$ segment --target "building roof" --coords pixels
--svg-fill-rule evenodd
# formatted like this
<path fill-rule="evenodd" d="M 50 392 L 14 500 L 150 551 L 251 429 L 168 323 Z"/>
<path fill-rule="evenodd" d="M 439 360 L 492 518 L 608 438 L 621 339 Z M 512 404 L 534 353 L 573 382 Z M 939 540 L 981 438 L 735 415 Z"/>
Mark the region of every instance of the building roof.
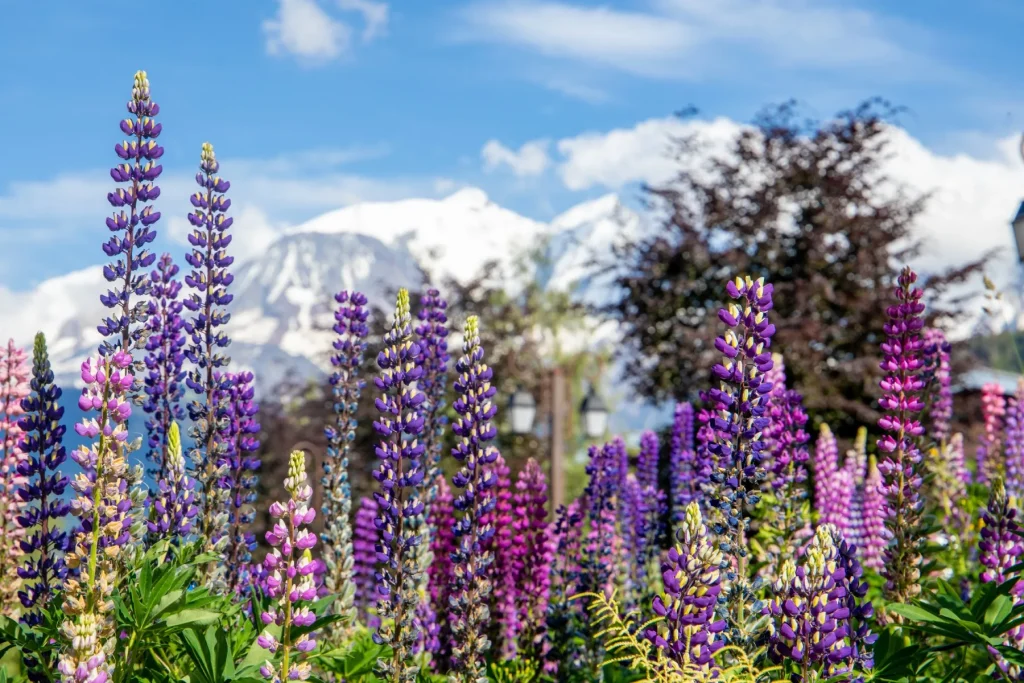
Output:
<path fill-rule="evenodd" d="M 1004 371 L 986 367 L 977 367 L 963 373 L 960 377 L 960 381 L 952 387 L 954 393 L 966 391 L 980 391 L 983 385 L 991 383 L 998 384 L 1002 387 L 1004 395 L 1012 395 L 1016 392 L 1018 383 L 1024 376 L 1019 373 Z"/>

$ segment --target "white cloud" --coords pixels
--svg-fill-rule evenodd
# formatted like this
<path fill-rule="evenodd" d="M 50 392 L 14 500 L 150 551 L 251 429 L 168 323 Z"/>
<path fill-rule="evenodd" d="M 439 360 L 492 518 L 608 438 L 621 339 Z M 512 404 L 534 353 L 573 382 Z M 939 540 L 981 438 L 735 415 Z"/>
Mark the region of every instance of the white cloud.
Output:
<path fill-rule="evenodd" d="M 887 77 L 909 74 L 920 80 L 919 67 L 931 61 L 918 56 L 914 46 L 924 41 L 923 31 L 887 17 L 824 0 L 652 0 L 650 11 L 628 11 L 546 0 L 478 0 L 461 11 L 461 29 L 454 36 L 465 41 L 501 43 L 531 50 L 544 55 L 648 77 L 680 79 L 696 79 L 742 68 L 749 72 L 752 57 L 771 66 L 818 71 L 841 68 L 870 68 Z"/>
<path fill-rule="evenodd" d="M 301 61 L 312 65 L 326 63 L 347 54 L 351 48 L 353 29 L 349 24 L 330 14 L 315 0 L 278 0 L 278 11 L 276 16 L 263 22 L 262 27 L 266 40 L 266 49 L 269 54 L 277 56 L 292 55 Z M 364 20 L 363 41 L 368 42 L 385 33 L 388 20 L 388 4 L 372 0 L 336 0 L 338 8 L 345 12 L 356 12 L 362 15 Z"/>
<path fill-rule="evenodd" d="M 502 166 L 508 166 L 516 176 L 522 177 L 539 175 L 547 169 L 550 163 L 547 150 L 550 143 L 546 140 L 537 140 L 528 142 L 522 145 L 518 151 L 511 150 L 496 140 L 492 139 L 485 144 L 481 151 L 481 157 L 484 163 L 485 170 L 492 171 Z"/>

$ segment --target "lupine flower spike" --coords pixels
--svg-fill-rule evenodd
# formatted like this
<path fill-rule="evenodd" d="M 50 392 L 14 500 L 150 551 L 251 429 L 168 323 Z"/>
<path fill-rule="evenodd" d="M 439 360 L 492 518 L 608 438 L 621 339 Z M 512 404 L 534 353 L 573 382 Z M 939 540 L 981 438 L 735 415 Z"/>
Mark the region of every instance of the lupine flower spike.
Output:
<path fill-rule="evenodd" d="M 422 513 L 421 490 L 425 474 L 422 462 L 424 447 L 418 437 L 425 425 L 419 410 L 425 396 L 415 387 L 422 371 L 417 362 L 420 352 L 412 337 L 408 290 L 401 289 L 398 294 L 393 324 L 383 340 L 383 348 L 376 359 L 381 373 L 373 380 L 381 395 L 374 402 L 381 416 L 373 425 L 381 439 L 375 451 L 381 463 L 372 475 L 381 487 L 374 495 L 379 509 L 376 525 L 379 531 L 377 558 L 381 565 L 377 575 L 377 615 L 382 620 L 374 636 L 376 643 L 391 646 L 392 658 L 378 660 L 378 673 L 389 683 L 405 683 L 415 679 L 417 668 L 412 658 L 418 635 L 414 625 L 420 599 L 417 580 L 421 570 L 414 549 L 423 540 L 405 521 Z"/>
<path fill-rule="evenodd" d="M 148 434 L 149 458 L 154 467 L 153 473 L 158 480 L 167 477 L 164 461 L 168 448 L 168 431 L 171 423 L 185 419 L 182 403 L 185 373 L 183 369 L 185 337 L 182 315 L 183 303 L 177 299 L 182 285 L 176 278 L 180 268 L 172 262 L 170 254 L 163 254 L 151 275 L 152 287 L 147 312 L 148 317 L 145 365 L 147 370 L 144 381 L 146 398 L 143 409 L 149 416 L 145 424 Z"/>
<path fill-rule="evenodd" d="M 993 482 L 992 489 L 987 507 L 982 516 L 983 524 L 978 545 L 980 563 L 983 568 L 979 579 L 984 583 L 1003 583 L 1015 577 L 1010 568 L 1019 563 L 1024 553 L 1024 545 L 1021 541 L 1018 510 L 1008 496 L 1002 480 L 997 477 Z M 1009 663 L 990 646 L 989 651 L 1002 671 L 1009 676 L 1009 680 L 1020 680 L 1021 672 L 1020 666 Z M 1006 644 L 1019 649 L 1024 646 L 1024 626 L 1017 626 L 1006 634 Z M 1024 581 L 1017 581 L 1010 592 L 1016 607 L 1024 602 Z"/>
<path fill-rule="evenodd" d="M 165 475 L 158 485 L 158 489 L 151 498 L 152 509 L 147 523 L 150 543 L 165 539 L 177 544 L 188 538 L 198 509 L 195 504 L 195 484 L 186 472 L 177 422 L 171 422 L 167 432 L 167 448 L 165 452 Z"/>
<path fill-rule="evenodd" d="M 1008 495 L 1012 498 L 1020 499 L 1024 492 L 1024 380 L 1020 380 L 1015 395 L 1009 400 L 1005 418 L 1005 483 Z"/>
<path fill-rule="evenodd" d="M 498 433 L 492 422 L 497 408 L 491 400 L 497 390 L 491 383 L 492 371 L 484 362 L 484 350 L 480 343 L 477 317 L 469 316 L 464 327 L 463 354 L 456 364 L 457 375 L 454 384 L 458 396 L 453 406 L 458 416 L 451 427 L 459 440 L 451 453 L 461 466 L 451 480 L 458 491 L 454 501 L 456 517 L 453 527 L 456 547 L 453 557 L 454 590 L 450 600 L 453 637 L 453 664 L 466 683 L 486 680 L 486 656 L 490 643 L 486 633 L 489 617 L 488 605 L 491 588 L 487 570 L 494 559 L 486 546 L 495 529 L 483 517 L 493 509 L 495 503 L 493 490 L 498 481 L 493 467 L 499 453 L 490 443 Z"/>
<path fill-rule="evenodd" d="M 313 559 L 311 551 L 316 545 L 316 536 L 307 528 L 315 518 L 315 509 L 309 507 L 312 491 L 307 478 L 304 451 L 294 451 L 290 454 L 288 475 L 283 484 L 290 497 L 286 503 L 276 502 L 270 506 L 270 516 L 274 521 L 272 529 L 265 534 L 272 549 L 265 557 L 263 565 L 268 575 L 265 580 L 267 595 L 275 602 L 259 616 L 264 625 L 275 624 L 279 629 L 279 637 L 266 630 L 257 638 L 258 644 L 272 655 L 260 668 L 260 674 L 274 683 L 309 679 L 313 671 L 307 657 L 316 647 L 316 633 L 303 631 L 315 623 L 316 615 L 309 607 L 317 598 L 317 583 L 316 572 L 319 562 Z"/>
<path fill-rule="evenodd" d="M 747 532 L 749 521 L 747 510 L 758 502 L 766 474 L 763 464 L 764 448 L 762 433 L 771 422 L 767 411 L 772 385 L 765 375 L 774 367 L 769 346 L 776 327 L 770 323 L 767 313 L 772 307 L 772 286 L 763 279 L 738 278 L 728 283 L 726 289 L 732 302 L 719 311 L 719 319 L 729 327 L 714 343 L 725 358 L 711 369 L 720 382 L 720 387 L 711 389 L 705 397 L 717 412 L 708 424 L 710 430 L 707 450 L 716 462 L 712 481 L 714 505 L 720 509 L 723 519 L 714 526 L 724 555 L 732 558 L 733 567 L 728 571 L 727 600 L 733 628 L 732 637 L 736 642 L 745 642 L 750 636 L 746 629 L 747 606 L 755 598 L 747 576 L 748 555 Z"/>
<path fill-rule="evenodd" d="M 107 194 L 107 200 L 115 212 L 105 220 L 112 235 L 103 245 L 104 254 L 114 260 L 103 268 L 104 277 L 114 288 L 99 297 L 103 305 L 114 312 L 99 325 L 98 330 L 105 339 L 100 348 L 101 354 L 108 355 L 116 348 L 129 352 L 142 346 L 146 333 L 142 325 L 147 315 L 147 302 L 141 298 L 148 293 L 150 285 L 149 274 L 145 272 L 157 258 L 144 247 L 155 240 L 156 233 L 153 227 L 161 215 L 148 203 L 160 197 L 160 188 L 154 183 L 163 171 L 158 162 L 165 150 L 155 142 L 163 127 L 154 120 L 161 108 L 151 98 L 149 82 L 145 70 L 135 74 L 131 100 L 127 103 L 128 117 L 120 122 L 121 131 L 129 138 L 114 146 L 115 152 L 123 162 L 110 170 L 113 181 L 127 185 Z"/>
<path fill-rule="evenodd" d="M 129 495 L 126 477 L 128 470 L 123 454 L 127 434 L 126 423 L 132 409 L 126 395 L 132 386 L 131 357 L 125 351 L 117 350 L 107 356 L 87 360 L 82 365 L 81 377 L 85 385 L 78 405 L 84 411 L 95 411 L 98 416 L 86 418 L 74 428 L 79 435 L 95 442 L 79 447 L 71 456 L 82 468 L 70 484 L 78 496 L 71 503 L 72 513 L 81 520 L 66 560 L 68 568 L 76 572 L 75 578 L 67 577 L 64 586 L 64 610 L 66 617 L 60 632 L 68 646 L 62 653 L 58 667 L 65 681 L 107 681 L 112 674 L 116 664 L 112 657 L 115 640 L 115 623 L 113 591 L 117 581 L 117 558 L 130 539 L 132 501 Z"/>
<path fill-rule="evenodd" d="M 324 429 L 328 444 L 324 462 L 322 511 L 325 525 L 322 535 L 324 560 L 326 567 L 325 585 L 330 592 L 337 595 L 334 610 L 344 616 L 344 622 L 333 629 L 338 636 L 348 633 L 354 625 L 356 617 L 355 599 L 356 585 L 353 579 L 353 551 L 351 519 L 352 496 L 349 478 L 349 455 L 355 434 L 357 409 L 365 382 L 358 377 L 366 345 L 365 339 L 369 331 L 366 322 L 369 312 L 366 307 L 367 299 L 362 293 L 343 291 L 334 296 L 338 306 L 334 316 L 336 321 L 333 330 L 338 336 L 333 343 L 335 353 L 330 360 L 335 369 L 330 378 L 335 422 Z"/>
<path fill-rule="evenodd" d="M 193 229 L 188 238 L 192 249 L 185 257 L 192 270 L 183 280 L 192 291 L 182 302 L 193 315 L 184 323 L 191 340 L 184 353 L 192 365 L 186 377 L 186 386 L 201 397 L 188 405 L 189 418 L 195 423 L 190 432 L 193 439 L 193 447 L 190 453 L 201 489 L 200 534 L 211 542 L 217 535 L 215 511 L 217 507 L 216 482 L 225 474 L 219 464 L 224 446 L 219 442 L 217 424 L 219 404 L 218 397 L 223 397 L 228 387 L 226 379 L 218 370 L 227 366 L 229 358 L 220 351 L 231 343 L 222 328 L 231 318 L 224 310 L 234 297 L 227 291 L 234 278 L 227 270 L 234 260 L 226 251 L 232 239 L 227 233 L 234 220 L 226 215 L 232 201 L 224 196 L 231 184 L 218 176 L 219 166 L 212 145 L 203 143 L 199 170 L 195 179 L 201 189 L 190 197 L 194 211 L 187 216 Z"/>
<path fill-rule="evenodd" d="M 923 504 L 919 493 L 922 483 L 920 470 L 921 456 L 917 440 L 925 431 L 918 419 L 924 405 L 919 395 L 925 386 L 920 376 L 922 365 L 921 353 L 923 345 L 921 337 L 923 305 L 921 290 L 914 286 L 918 276 L 909 268 L 904 268 L 895 290 L 896 304 L 887 309 L 889 319 L 884 328 L 887 339 L 881 346 L 884 357 L 880 367 L 886 375 L 880 384 L 883 394 L 880 405 L 885 414 L 879 421 L 879 425 L 887 434 L 876 443 L 884 458 L 879 464 L 887 506 L 887 525 L 894 539 L 887 547 L 883 570 L 886 579 L 885 594 L 890 601 L 907 603 L 920 592 L 921 538 L 919 527 Z"/>
<path fill-rule="evenodd" d="M 991 482 L 994 478 L 1003 474 L 1002 451 L 1002 435 L 1006 410 L 1006 402 L 1001 385 L 997 383 L 987 383 L 982 386 L 981 394 L 982 410 L 985 431 L 977 448 L 976 454 L 977 460 L 977 481 L 983 484 Z"/>
<path fill-rule="evenodd" d="M 372 495 L 361 499 L 355 517 L 353 533 L 353 580 L 356 586 L 355 603 L 361 622 L 372 628 L 376 627 L 375 617 L 370 613 L 370 608 L 374 606 L 376 559 L 375 545 L 377 541 L 378 533 L 374 523 L 379 511 Z"/>
<path fill-rule="evenodd" d="M 431 537 L 431 553 L 433 560 L 428 570 L 428 586 L 430 601 L 436 608 L 435 618 L 439 628 L 437 649 L 434 653 L 433 662 L 440 667 L 446 667 L 451 658 L 452 639 L 449 612 L 451 590 L 454 584 L 452 559 L 455 549 L 453 496 L 445 478 L 441 477 L 438 481 L 438 492 L 431 506 L 428 524 L 433 530 Z"/>
<path fill-rule="evenodd" d="M 712 656 L 726 643 L 722 635 L 727 623 L 716 617 L 715 610 L 721 590 L 722 567 L 724 563 L 722 554 L 714 545 L 702 518 L 698 504 L 692 500 L 686 507 L 684 519 L 677 534 L 676 544 L 668 552 L 662 565 L 662 574 L 665 594 L 654 598 L 652 611 L 664 620 L 660 624 L 647 630 L 644 635 L 667 655 L 685 669 L 691 670 L 695 667 L 707 675 L 716 667 Z"/>
<path fill-rule="evenodd" d="M 671 436 L 671 446 L 669 458 L 671 489 L 672 521 L 681 522 L 685 517 L 685 509 L 688 504 L 700 491 L 697 479 L 694 445 L 694 417 L 693 406 L 689 403 L 678 403 L 675 408 Z"/>
<path fill-rule="evenodd" d="M 28 369 L 26 352 L 15 345 L 12 338 L 4 349 L 0 347 L 0 611 L 6 612 L 13 608 L 19 587 L 17 568 L 21 553 L 21 538 L 25 532 L 17 522 L 24 502 L 18 492 L 25 484 L 22 463 L 26 456 L 22 449 L 22 428 L 19 421 L 24 412 L 23 401 L 29 394 Z"/>
<path fill-rule="evenodd" d="M 548 498 L 546 477 L 543 470 L 536 460 L 529 458 L 518 476 L 514 498 L 516 541 L 515 547 L 516 571 L 520 589 L 516 592 L 519 632 L 519 648 L 522 654 L 537 661 L 543 660 L 546 654 L 546 619 L 549 597 L 551 567 L 554 560 L 553 540 L 546 523 Z"/>
<path fill-rule="evenodd" d="M 19 423 L 22 433 L 21 450 L 26 454 L 17 467 L 25 482 L 19 492 L 23 507 L 18 522 L 26 532 L 19 544 L 26 560 L 17 573 L 25 583 L 19 596 L 23 609 L 21 620 L 29 626 L 40 624 L 40 611 L 49 601 L 65 577 L 64 553 L 67 549 L 68 536 L 60 524 L 70 510 L 70 504 L 62 498 L 69 481 L 59 470 L 67 458 L 62 441 L 66 428 L 60 423 L 65 409 L 58 404 L 63 392 L 54 383 L 54 374 L 51 368 L 44 335 L 38 332 L 34 340 L 31 394 L 22 401 L 24 413 Z"/>

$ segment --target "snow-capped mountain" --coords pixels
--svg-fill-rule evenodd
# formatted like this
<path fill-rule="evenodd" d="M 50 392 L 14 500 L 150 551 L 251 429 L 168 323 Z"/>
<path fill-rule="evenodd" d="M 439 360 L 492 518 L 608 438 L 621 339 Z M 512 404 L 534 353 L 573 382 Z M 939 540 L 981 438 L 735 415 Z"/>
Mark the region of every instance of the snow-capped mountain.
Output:
<path fill-rule="evenodd" d="M 268 388 L 285 378 L 309 378 L 326 369 L 332 335 L 328 330 L 333 321 L 333 294 L 347 288 L 365 292 L 371 305 L 389 311 L 397 287 L 420 288 L 428 275 L 436 281 L 449 277 L 465 282 L 478 274 L 481 264 L 492 260 L 506 266 L 539 243 L 547 244 L 542 268 L 534 274 L 546 287 L 568 290 L 590 302 L 607 297 L 607 278 L 587 279 L 591 262 L 609 254 L 614 240 L 638 229 L 640 219 L 612 194 L 574 207 L 549 223 L 537 222 L 495 204 L 480 190 L 464 189 L 442 200 L 417 199 L 352 205 L 320 216 L 289 230 L 255 258 L 234 266 L 233 300 L 228 331 L 233 340 L 229 353 L 238 366 L 258 370 L 259 387 Z M 46 333 L 56 374 L 65 382 L 75 381 L 81 361 L 101 342 L 95 326 L 107 313 L 97 298 L 108 287 L 98 266 L 47 280 L 29 292 L 8 293 L 0 299 L 0 326 L 20 344 L 28 345 L 37 329 Z M 237 239 L 244 239 L 244 225 L 237 224 Z M 518 283 L 504 282 L 513 289 Z"/>

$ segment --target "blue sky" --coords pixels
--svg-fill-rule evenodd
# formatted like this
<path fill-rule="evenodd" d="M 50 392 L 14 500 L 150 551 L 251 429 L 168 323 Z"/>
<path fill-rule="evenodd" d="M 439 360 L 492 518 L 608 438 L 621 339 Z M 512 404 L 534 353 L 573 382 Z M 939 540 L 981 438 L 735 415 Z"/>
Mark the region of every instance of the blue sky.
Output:
<path fill-rule="evenodd" d="M 819 0 L 672 0 L 531 2 L 500 0 L 249 0 L 149 2 L 138 6 L 108 0 L 27 2 L 0 0 L 0 71 L 0 232 L 8 248 L 0 258 L 0 285 L 21 290 L 44 278 L 100 262 L 109 168 L 134 70 L 147 69 L 161 113 L 167 182 L 161 208 L 167 218 L 185 216 L 188 184 L 202 141 L 213 142 L 248 216 L 269 230 L 354 201 L 443 194 L 460 185 L 479 185 L 497 202 L 543 220 L 583 199 L 610 191 L 635 195 L 635 182 L 649 177 L 600 169 L 571 175 L 566 164 L 614 164 L 614 159 L 584 155 L 582 145 L 663 118 L 692 103 L 706 116 L 748 121 L 764 104 L 797 97 L 810 115 L 825 116 L 877 94 L 909 108 L 900 123 L 933 153 L 986 159 L 999 153 L 994 143 L 1024 128 L 1024 96 L 1019 61 L 1024 5 L 1014 0 L 863 2 Z"/>

